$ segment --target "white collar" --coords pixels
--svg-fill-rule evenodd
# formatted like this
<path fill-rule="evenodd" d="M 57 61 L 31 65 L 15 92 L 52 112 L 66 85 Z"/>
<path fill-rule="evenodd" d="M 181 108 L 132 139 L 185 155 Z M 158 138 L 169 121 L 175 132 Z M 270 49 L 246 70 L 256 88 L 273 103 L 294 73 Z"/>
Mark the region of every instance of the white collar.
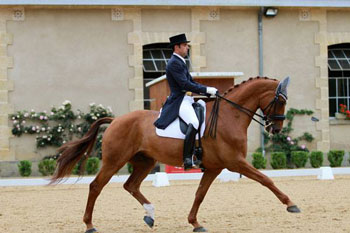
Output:
<path fill-rule="evenodd" d="M 186 62 L 184 58 L 178 54 L 174 52 L 173 55 L 174 55 L 178 57 L 186 64 Z"/>

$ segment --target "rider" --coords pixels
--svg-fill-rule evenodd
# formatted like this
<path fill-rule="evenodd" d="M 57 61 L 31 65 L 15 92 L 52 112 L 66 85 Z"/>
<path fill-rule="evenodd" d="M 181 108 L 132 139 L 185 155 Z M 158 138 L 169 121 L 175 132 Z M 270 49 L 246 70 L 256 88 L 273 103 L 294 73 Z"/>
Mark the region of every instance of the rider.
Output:
<path fill-rule="evenodd" d="M 170 42 L 170 46 L 173 50 L 173 54 L 166 67 L 166 76 L 171 92 L 162 109 L 160 117 L 155 121 L 154 125 L 160 129 L 164 129 L 178 117 L 182 118 L 189 126 L 185 135 L 183 154 L 184 166 L 185 170 L 194 167 L 194 162 L 192 157 L 195 143 L 195 136 L 199 126 L 199 122 L 192 105 L 195 102 L 191 92 L 199 94 L 205 94 L 216 95 L 217 89 L 213 87 L 208 87 L 198 83 L 193 80 L 189 72 L 184 58 L 188 55 L 189 45 L 185 34 L 180 34 L 169 38 Z M 196 163 L 198 164 L 202 161 L 198 161 Z"/>

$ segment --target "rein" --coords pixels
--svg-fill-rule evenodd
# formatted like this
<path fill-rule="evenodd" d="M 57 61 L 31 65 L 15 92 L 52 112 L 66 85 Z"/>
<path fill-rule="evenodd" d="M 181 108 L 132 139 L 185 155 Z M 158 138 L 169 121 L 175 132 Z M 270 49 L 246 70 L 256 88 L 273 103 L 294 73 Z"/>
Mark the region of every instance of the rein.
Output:
<path fill-rule="evenodd" d="M 230 100 L 221 95 L 217 92 L 215 101 L 208 121 L 209 123 L 209 131 L 208 135 L 213 138 L 216 138 L 217 122 L 219 110 L 220 102 L 221 98 L 242 112 L 246 114 L 253 120 L 262 126 L 266 127 L 267 126 L 271 124 L 271 121 L 276 120 L 285 120 L 285 115 L 278 115 L 274 114 L 270 115 L 270 112 L 273 107 L 274 109 L 274 113 L 276 109 L 276 103 L 280 102 L 278 98 L 280 96 L 286 100 L 287 100 L 287 97 L 282 93 L 278 90 L 273 100 L 263 109 L 262 108 L 262 112 L 268 111 L 269 112 L 265 115 L 261 115 Z M 265 120 L 265 124 L 261 123 L 260 121 L 255 118 L 255 116 L 260 117 L 264 122 Z"/>

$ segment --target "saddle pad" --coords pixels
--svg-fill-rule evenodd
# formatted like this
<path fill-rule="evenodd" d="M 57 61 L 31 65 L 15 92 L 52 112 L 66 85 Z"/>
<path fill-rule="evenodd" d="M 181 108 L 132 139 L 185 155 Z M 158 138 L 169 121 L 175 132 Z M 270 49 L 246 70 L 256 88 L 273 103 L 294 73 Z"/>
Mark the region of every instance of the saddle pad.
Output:
<path fill-rule="evenodd" d="M 179 118 L 175 118 L 177 119 L 171 123 L 168 127 L 163 130 L 164 129 L 160 129 L 156 128 L 156 133 L 158 136 L 165 137 L 181 139 L 185 139 L 185 134 L 182 133 L 180 127 L 180 122 Z M 202 100 L 198 100 L 197 103 L 201 104 L 204 108 L 204 119 L 206 119 L 206 103 Z M 201 126 L 201 130 L 200 134 L 202 138 L 203 137 L 205 130 L 205 120 L 204 120 L 202 125 Z M 196 138 L 198 141 L 198 134 L 196 134 Z"/>

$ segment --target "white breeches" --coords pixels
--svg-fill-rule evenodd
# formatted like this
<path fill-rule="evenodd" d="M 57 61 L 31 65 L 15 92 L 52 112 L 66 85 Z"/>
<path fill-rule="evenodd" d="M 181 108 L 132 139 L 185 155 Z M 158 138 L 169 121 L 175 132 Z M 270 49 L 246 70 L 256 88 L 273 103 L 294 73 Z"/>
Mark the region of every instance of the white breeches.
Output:
<path fill-rule="evenodd" d="M 199 124 L 199 122 L 192 105 L 194 102 L 194 98 L 190 96 L 185 95 L 183 100 L 180 106 L 179 112 L 179 116 L 188 124 L 190 124 L 191 123 L 196 130 L 198 130 Z"/>

